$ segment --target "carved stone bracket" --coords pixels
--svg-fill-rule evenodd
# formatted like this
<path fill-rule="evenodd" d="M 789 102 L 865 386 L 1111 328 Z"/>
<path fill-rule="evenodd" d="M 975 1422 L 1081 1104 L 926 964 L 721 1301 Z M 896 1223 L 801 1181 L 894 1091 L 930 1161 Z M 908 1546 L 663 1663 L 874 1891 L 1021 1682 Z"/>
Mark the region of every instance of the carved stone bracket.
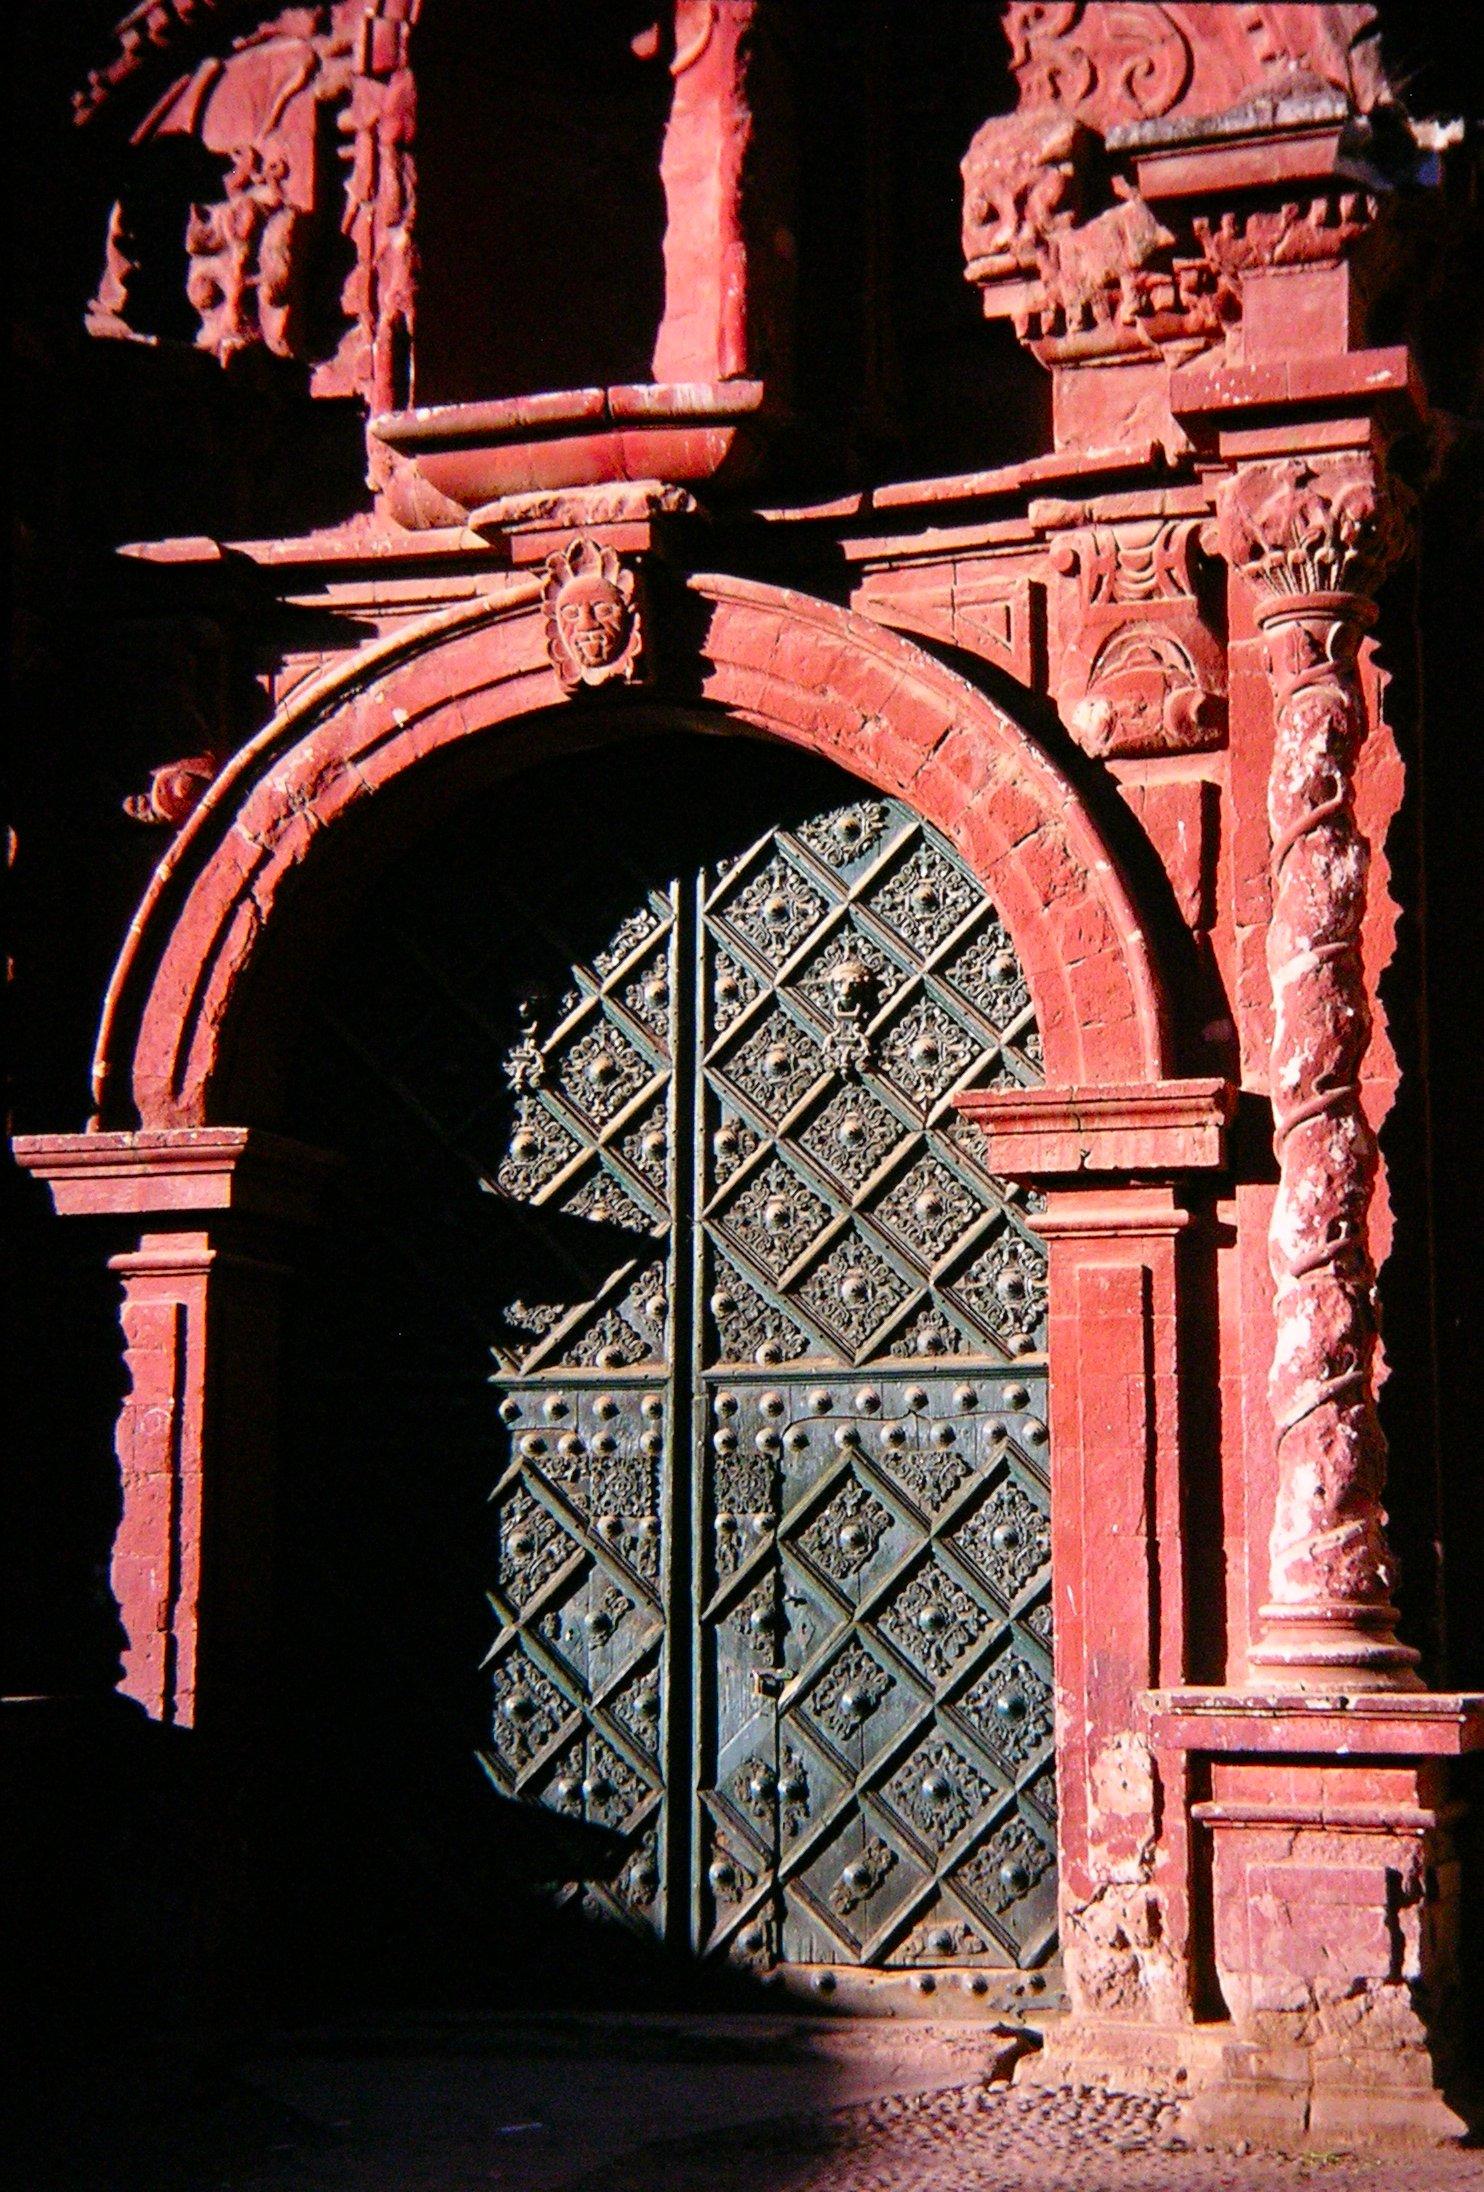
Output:
<path fill-rule="evenodd" d="M 1224 645 L 1205 619 L 1197 588 L 1203 515 L 1158 513 L 1067 528 L 1069 520 L 1088 516 L 1074 505 L 1034 505 L 1032 515 L 1055 529 L 1050 550 L 1052 607 L 1056 628 L 1055 689 L 1059 710 L 1080 744 L 1097 756 L 1136 756 L 1204 749 L 1220 744 L 1225 732 L 1227 680 Z"/>
<path fill-rule="evenodd" d="M 1366 728 L 1355 657 L 1373 613 L 1371 595 L 1406 543 L 1400 500 L 1366 458 L 1291 460 L 1244 469 L 1223 492 L 1219 535 L 1229 563 L 1253 586 L 1274 702 L 1274 747 L 1268 786 L 1272 895 L 1267 954 L 1274 1006 L 1271 1088 L 1280 1176 L 1268 1240 L 1277 1332 L 1269 1387 L 1277 1441 L 1277 1492 L 1270 1544 L 1270 1596 L 1253 1662 L 1290 1685 L 1415 1686 L 1415 1653 L 1395 1641 L 1394 1572 L 1382 1504 L 1387 1452 L 1374 1401 L 1375 1281 L 1367 1235 L 1378 1148 L 1361 1104 L 1360 1081 L 1372 1025 L 1361 943 L 1370 850 L 1354 818 L 1355 769 Z"/>

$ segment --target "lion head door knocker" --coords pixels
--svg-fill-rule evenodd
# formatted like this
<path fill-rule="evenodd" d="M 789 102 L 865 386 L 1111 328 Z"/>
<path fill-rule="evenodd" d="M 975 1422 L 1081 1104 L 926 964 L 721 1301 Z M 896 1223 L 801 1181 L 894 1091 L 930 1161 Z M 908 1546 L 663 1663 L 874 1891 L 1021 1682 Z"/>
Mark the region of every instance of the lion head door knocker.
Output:
<path fill-rule="evenodd" d="M 833 965 L 826 974 L 827 991 L 834 1017 L 822 1046 L 829 1063 L 846 1078 L 855 1078 L 872 1063 L 872 1047 L 867 1025 L 876 1001 L 876 981 L 873 971 L 858 954 L 852 952 Z"/>
<path fill-rule="evenodd" d="M 579 537 L 547 558 L 543 596 L 548 654 L 563 688 L 571 693 L 581 686 L 595 687 L 611 682 L 633 683 L 639 675 L 643 643 L 642 621 L 635 572 L 621 564 L 613 548 Z"/>

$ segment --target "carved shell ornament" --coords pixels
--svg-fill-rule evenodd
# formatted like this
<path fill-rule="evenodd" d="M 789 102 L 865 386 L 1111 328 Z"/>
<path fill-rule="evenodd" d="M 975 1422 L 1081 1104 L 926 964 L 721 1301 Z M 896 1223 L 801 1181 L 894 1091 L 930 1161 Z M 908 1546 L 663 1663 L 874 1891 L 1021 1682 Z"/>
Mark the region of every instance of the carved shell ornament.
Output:
<path fill-rule="evenodd" d="M 643 636 L 635 573 L 624 566 L 611 548 L 581 536 L 547 558 L 543 598 L 548 656 L 564 689 L 572 693 L 580 686 L 596 687 L 611 682 L 633 683 L 639 675 Z"/>

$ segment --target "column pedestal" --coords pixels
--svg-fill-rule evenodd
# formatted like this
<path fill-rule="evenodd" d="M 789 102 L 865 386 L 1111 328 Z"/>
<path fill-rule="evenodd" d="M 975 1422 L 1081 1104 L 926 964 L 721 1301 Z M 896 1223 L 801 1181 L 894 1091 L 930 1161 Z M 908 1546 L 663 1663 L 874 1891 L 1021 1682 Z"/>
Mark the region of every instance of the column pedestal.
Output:
<path fill-rule="evenodd" d="M 1312 2143 L 1434 2142 L 1460 2137 L 1467 2125 L 1448 2100 L 1459 2019 L 1457 1960 L 1458 1868 L 1449 1832 L 1460 1811 L 1448 1798 L 1448 1760 L 1484 1747 L 1484 1697 L 1450 1694 L 1310 1693 L 1299 1706 L 1290 1692 L 1172 1690 L 1146 1700 L 1151 1738 L 1161 1750 L 1188 1760 L 1197 1864 L 1210 1881 L 1215 1975 L 1228 2020 L 1205 2028 L 1206 2055 L 1192 2081 L 1198 2122 L 1212 2132 Z"/>

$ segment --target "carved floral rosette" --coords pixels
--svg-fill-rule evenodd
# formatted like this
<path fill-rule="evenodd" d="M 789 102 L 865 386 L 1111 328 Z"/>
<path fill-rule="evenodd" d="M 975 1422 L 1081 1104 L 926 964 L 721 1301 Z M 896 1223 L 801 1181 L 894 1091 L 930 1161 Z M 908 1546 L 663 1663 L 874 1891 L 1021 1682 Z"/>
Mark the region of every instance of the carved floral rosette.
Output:
<path fill-rule="evenodd" d="M 546 559 L 542 596 L 549 660 L 566 692 L 613 683 L 632 683 L 642 674 L 643 624 L 636 574 L 622 563 L 611 546 L 580 536 Z"/>
<path fill-rule="evenodd" d="M 1372 1023 L 1361 943 L 1370 852 L 1354 814 L 1354 777 L 1366 722 L 1355 662 L 1375 589 L 1405 545 L 1400 500 L 1363 457 L 1319 462 L 1292 460 L 1244 469 L 1224 492 L 1220 531 L 1227 558 L 1254 585 L 1274 703 L 1274 747 L 1268 787 L 1272 894 L 1267 953 L 1274 1008 L 1271 1085 L 1280 1176 L 1270 1228 L 1276 1335 L 1270 1385 L 1279 1474 L 1270 1547 L 1270 1598 L 1254 1662 L 1302 1682 L 1342 1670 L 1348 1682 L 1411 1683 L 1414 1654 L 1395 1642 L 1394 1575 L 1382 1504 L 1387 1453 L 1374 1401 L 1375 1283 L 1367 1230 L 1379 1153 L 1361 1102 L 1360 1081 Z"/>

